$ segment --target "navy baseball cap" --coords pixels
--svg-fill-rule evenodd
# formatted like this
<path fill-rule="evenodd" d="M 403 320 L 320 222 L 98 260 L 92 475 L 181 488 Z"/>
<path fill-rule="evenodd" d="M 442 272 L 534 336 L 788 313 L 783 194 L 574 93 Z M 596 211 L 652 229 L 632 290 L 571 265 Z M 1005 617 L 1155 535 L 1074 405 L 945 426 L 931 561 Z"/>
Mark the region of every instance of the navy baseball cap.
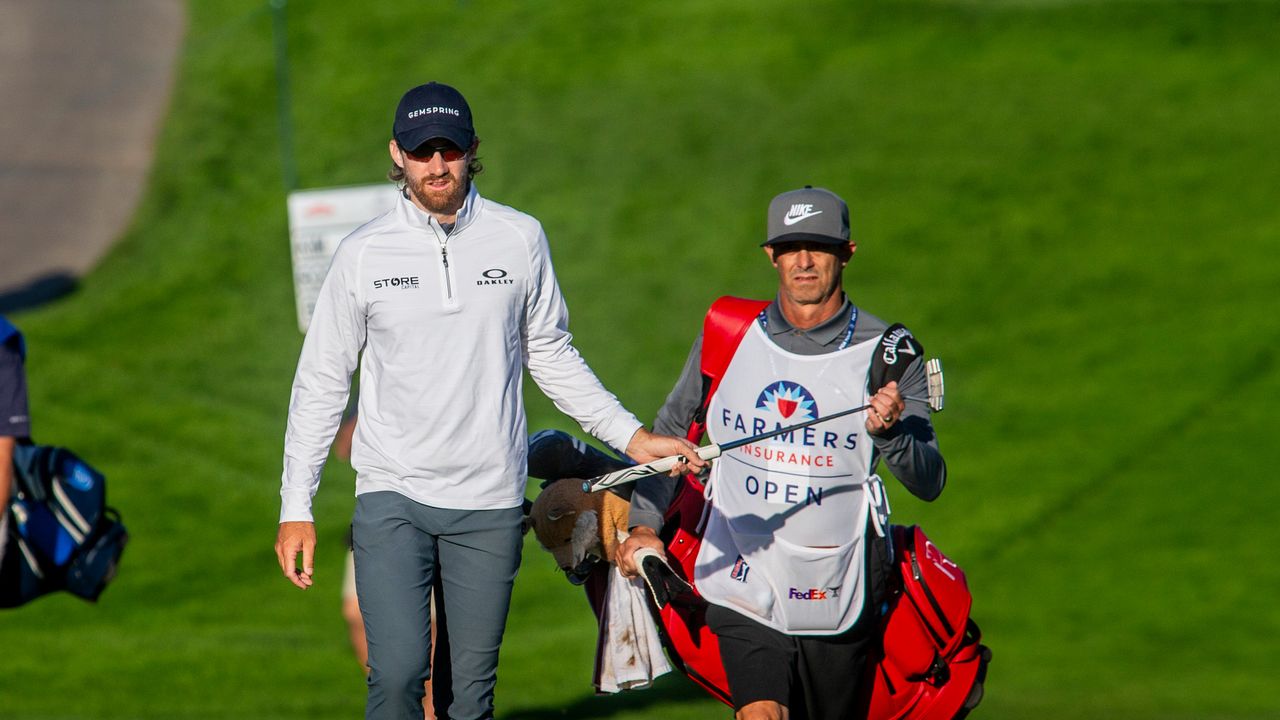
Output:
<path fill-rule="evenodd" d="M 404 94 L 397 108 L 393 126 L 393 136 L 401 148 L 413 152 L 432 139 L 444 138 L 463 150 L 469 150 L 475 138 L 470 107 L 460 92 L 451 86 L 435 82 L 431 82 L 411 89 Z"/>
<path fill-rule="evenodd" d="M 766 241 L 762 245 L 801 241 L 816 242 L 837 245 L 850 243 L 850 228 L 848 207 L 841 198 L 829 190 L 805 186 L 804 188 L 783 193 L 777 196 L 771 201 L 768 212 Z"/>

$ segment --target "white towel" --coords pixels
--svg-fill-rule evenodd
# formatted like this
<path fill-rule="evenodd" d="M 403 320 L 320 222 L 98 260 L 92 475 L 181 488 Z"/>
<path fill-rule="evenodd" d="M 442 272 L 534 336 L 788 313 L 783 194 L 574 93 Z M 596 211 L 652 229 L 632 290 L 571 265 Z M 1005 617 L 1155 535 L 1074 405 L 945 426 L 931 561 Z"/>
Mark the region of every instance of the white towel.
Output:
<path fill-rule="evenodd" d="M 673 669 L 664 653 L 657 627 L 650 612 L 645 596 L 648 590 L 640 578 L 629 580 L 623 577 L 617 567 L 613 566 L 610 573 L 603 617 L 600 628 L 601 636 L 597 654 L 596 686 L 599 693 L 616 693 L 620 691 L 647 687 L 657 678 Z"/>

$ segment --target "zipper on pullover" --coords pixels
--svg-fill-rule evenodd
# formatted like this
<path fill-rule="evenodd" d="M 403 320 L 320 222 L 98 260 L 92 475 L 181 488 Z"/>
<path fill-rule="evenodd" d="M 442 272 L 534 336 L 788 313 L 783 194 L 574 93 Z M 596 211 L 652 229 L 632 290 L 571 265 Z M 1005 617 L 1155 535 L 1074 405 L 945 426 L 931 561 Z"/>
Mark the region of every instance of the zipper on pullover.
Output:
<path fill-rule="evenodd" d="M 440 250 L 440 262 L 438 266 L 441 276 L 440 286 L 442 307 L 448 312 L 455 312 L 460 309 L 459 298 L 455 293 L 448 249 L 449 234 L 436 229 L 436 237 Z"/>
<path fill-rule="evenodd" d="M 446 300 L 452 302 L 453 298 L 448 256 L 447 249 L 447 237 L 439 241 L 445 282 L 446 296 Z"/>

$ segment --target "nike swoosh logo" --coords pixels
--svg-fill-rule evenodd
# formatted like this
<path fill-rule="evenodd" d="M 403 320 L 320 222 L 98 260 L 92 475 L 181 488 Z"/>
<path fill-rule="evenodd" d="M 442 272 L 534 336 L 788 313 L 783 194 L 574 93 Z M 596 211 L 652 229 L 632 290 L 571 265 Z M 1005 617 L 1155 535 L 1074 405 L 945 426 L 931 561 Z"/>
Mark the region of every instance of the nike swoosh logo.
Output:
<path fill-rule="evenodd" d="M 798 216 L 794 216 L 788 215 L 784 217 L 783 222 L 785 226 L 790 226 L 796 223 L 818 214 L 822 214 L 823 211 L 812 211 Z"/>

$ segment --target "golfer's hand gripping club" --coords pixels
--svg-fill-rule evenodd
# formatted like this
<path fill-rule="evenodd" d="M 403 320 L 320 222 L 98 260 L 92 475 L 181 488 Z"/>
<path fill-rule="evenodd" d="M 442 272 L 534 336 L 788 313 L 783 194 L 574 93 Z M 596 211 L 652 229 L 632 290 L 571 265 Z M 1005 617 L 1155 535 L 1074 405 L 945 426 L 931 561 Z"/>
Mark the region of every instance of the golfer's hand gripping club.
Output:
<path fill-rule="evenodd" d="M 687 459 L 682 454 L 663 458 L 647 463 L 626 468 L 583 482 L 583 492 L 592 492 L 605 489 L 617 485 L 635 481 L 648 476 L 663 473 L 668 473 L 680 463 Z M 719 457 L 722 451 L 721 446 L 712 444 L 698 448 L 697 455 L 704 460 L 712 460 Z"/>

